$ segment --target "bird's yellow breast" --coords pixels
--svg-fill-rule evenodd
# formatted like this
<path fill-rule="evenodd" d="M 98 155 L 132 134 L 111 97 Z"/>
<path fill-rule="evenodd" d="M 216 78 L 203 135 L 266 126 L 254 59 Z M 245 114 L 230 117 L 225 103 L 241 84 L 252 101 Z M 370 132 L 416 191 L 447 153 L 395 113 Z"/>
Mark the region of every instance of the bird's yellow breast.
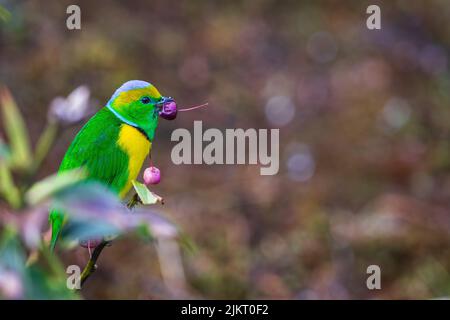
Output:
<path fill-rule="evenodd" d="M 127 153 L 129 158 L 128 169 L 128 178 L 126 183 L 119 195 L 122 199 L 128 192 L 132 185 L 132 181 L 136 179 L 140 171 L 144 161 L 147 155 L 149 154 L 151 146 L 151 142 L 137 129 L 127 124 L 123 124 L 120 129 L 119 136 L 117 143 L 122 150 Z"/>

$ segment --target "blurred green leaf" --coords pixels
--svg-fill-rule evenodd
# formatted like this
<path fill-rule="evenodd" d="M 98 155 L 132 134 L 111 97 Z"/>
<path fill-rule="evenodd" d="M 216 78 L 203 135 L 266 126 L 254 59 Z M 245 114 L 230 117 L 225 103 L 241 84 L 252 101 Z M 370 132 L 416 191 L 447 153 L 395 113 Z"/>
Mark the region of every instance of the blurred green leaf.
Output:
<path fill-rule="evenodd" d="M 153 193 L 143 184 L 137 181 L 133 180 L 132 182 L 135 190 L 140 198 L 143 204 L 146 205 L 152 204 L 156 204 L 161 198 L 157 196 Z"/>
<path fill-rule="evenodd" d="M 16 229 L 12 227 L 8 226 L 3 229 L 0 240 L 0 296 L 7 298 L 12 298 L 14 299 L 23 298 L 25 294 L 24 285 L 24 278 L 26 274 L 25 263 L 25 254 L 20 245 L 19 237 Z"/>
<path fill-rule="evenodd" d="M 10 277 L 9 284 L 6 289 L 6 298 L 45 299 L 78 299 L 79 297 L 76 292 L 67 288 L 66 283 L 67 275 L 62 265 L 56 256 L 50 254 L 46 248 L 40 252 L 46 260 L 45 265 L 36 264 L 26 267 L 26 253 L 20 241 L 18 232 L 9 226 L 3 230 L 0 240 L 0 276 L 6 276 Z M 11 281 L 14 281 L 14 287 L 11 288 Z M 2 290 L 0 289 L 0 295 Z"/>
<path fill-rule="evenodd" d="M 126 207 L 113 192 L 103 185 L 95 182 L 82 183 L 60 191 L 53 199 L 52 206 L 56 209 L 67 213 L 71 219 L 76 219 L 80 221 L 106 224 L 98 228 L 116 228 L 111 231 L 107 230 L 102 233 L 95 234 L 95 236 L 106 235 L 111 232 L 121 234 L 136 230 L 136 228 L 142 225 L 147 225 L 152 235 L 159 237 L 172 238 L 177 236 L 178 232 L 177 228 L 161 214 L 153 210 L 146 208 L 137 208 L 130 212 Z"/>
<path fill-rule="evenodd" d="M 142 240 L 147 241 L 154 241 L 155 239 L 151 231 L 146 224 L 142 224 L 138 226 L 135 231 L 137 236 Z"/>
<path fill-rule="evenodd" d="M 6 23 L 11 19 L 11 13 L 5 8 L 1 5 L 0 6 L 0 21 L 2 21 Z"/>
<path fill-rule="evenodd" d="M 48 154 L 53 144 L 58 133 L 59 126 L 57 122 L 49 122 L 46 127 L 44 131 L 39 138 L 36 147 L 34 160 L 33 165 L 33 171 L 37 170 L 42 162 Z"/>
<path fill-rule="evenodd" d="M 179 238 L 178 236 L 178 241 L 181 247 L 191 254 L 195 254 L 198 250 L 198 249 L 194 241 L 190 236 L 185 233 L 180 233 Z"/>
<path fill-rule="evenodd" d="M 32 158 L 28 133 L 22 116 L 15 102 L 8 89 L 4 88 L 0 88 L 0 103 L 2 114 L 4 127 L 8 137 L 11 150 L 11 161 L 10 165 L 12 168 L 27 169 L 29 168 L 32 162 Z"/>
<path fill-rule="evenodd" d="M 67 171 L 57 174 L 52 175 L 38 182 L 31 187 L 25 195 L 26 202 L 31 205 L 35 205 L 45 200 L 49 199 L 52 195 L 81 181 L 86 178 L 87 175 L 84 169 L 75 169 L 73 170 Z"/>
<path fill-rule="evenodd" d="M 21 203 L 20 193 L 18 189 L 14 183 L 11 173 L 6 163 L 6 162 L 0 160 L 0 193 L 11 206 L 11 207 L 16 209 L 20 207 Z"/>
<path fill-rule="evenodd" d="M 8 160 L 10 156 L 10 151 L 8 145 L 4 143 L 4 142 L 0 137 L 0 161 L 4 160 Z"/>
<path fill-rule="evenodd" d="M 26 299 L 53 299 L 57 300 L 66 299 L 78 299 L 80 298 L 76 290 L 71 290 L 67 288 L 67 274 L 65 274 L 64 269 L 60 270 L 62 274 L 55 275 L 48 270 L 38 266 L 33 265 L 27 269 L 25 277 Z"/>
<path fill-rule="evenodd" d="M 120 233 L 119 228 L 106 221 L 98 219 L 82 219 L 75 217 L 71 217 L 67 224 L 63 229 L 61 236 L 63 239 L 71 241 L 81 239 L 88 239 L 101 238 L 107 236 L 114 236 Z"/>
<path fill-rule="evenodd" d="M 13 270 L 20 273 L 24 272 L 25 266 L 25 256 L 21 249 L 20 242 L 18 236 L 17 230 L 13 227 L 7 226 L 2 231 L 0 239 L 0 261 L 3 267 Z"/>
<path fill-rule="evenodd" d="M 76 216 L 82 219 L 107 219 L 108 214 L 121 213 L 130 213 L 113 192 L 104 185 L 98 182 L 88 181 L 86 183 L 74 185 L 70 188 L 63 189 L 54 196 L 52 206 L 61 211 L 66 212 L 72 216 Z"/>

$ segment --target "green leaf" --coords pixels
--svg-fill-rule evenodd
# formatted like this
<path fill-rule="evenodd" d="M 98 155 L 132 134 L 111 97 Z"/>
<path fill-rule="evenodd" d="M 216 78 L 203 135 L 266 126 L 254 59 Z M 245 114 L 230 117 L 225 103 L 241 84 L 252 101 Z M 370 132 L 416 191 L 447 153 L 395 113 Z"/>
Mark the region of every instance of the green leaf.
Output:
<path fill-rule="evenodd" d="M 135 190 L 140 198 L 143 204 L 146 205 L 152 204 L 156 204 L 157 202 L 162 200 L 162 198 L 153 193 L 143 184 L 137 181 L 133 180 L 132 182 Z"/>
<path fill-rule="evenodd" d="M 24 252 L 22 250 L 18 232 L 15 227 L 9 225 L 4 228 L 2 233 L 0 235 L 0 261 L 3 266 L 9 269 L 22 273 L 25 271 L 25 262 L 26 260 Z"/>
<path fill-rule="evenodd" d="M 198 250 L 198 249 L 194 241 L 190 236 L 185 233 L 180 233 L 178 238 L 180 246 L 184 249 L 189 253 L 191 254 L 195 254 Z"/>
<path fill-rule="evenodd" d="M 59 126 L 57 122 L 49 122 L 38 140 L 35 151 L 35 155 L 32 170 L 35 171 L 38 169 L 42 162 L 48 154 L 57 136 L 59 130 Z"/>
<path fill-rule="evenodd" d="M 29 189 L 25 195 L 26 202 L 31 205 L 35 205 L 44 201 L 50 198 L 54 194 L 75 184 L 86 178 L 87 174 L 85 170 L 81 169 L 76 169 L 52 175 L 40 181 L 35 184 Z"/>
<path fill-rule="evenodd" d="M 9 91 L 5 88 L 0 88 L 0 102 L 4 127 L 9 140 L 11 151 L 11 168 L 28 169 L 32 161 L 31 149 L 27 130 L 22 116 L 14 100 Z"/>
<path fill-rule="evenodd" d="M 18 189 L 14 183 L 10 170 L 4 161 L 0 161 L 0 193 L 11 206 L 11 207 L 15 209 L 19 208 L 21 204 L 20 193 Z"/>
<path fill-rule="evenodd" d="M 152 234 L 151 230 L 147 224 L 141 224 L 137 226 L 135 230 L 136 235 L 142 240 L 147 241 L 154 241 L 155 239 L 154 235 Z"/>
<path fill-rule="evenodd" d="M 0 6 L 0 21 L 7 22 L 11 19 L 11 13 L 5 8 L 1 5 Z"/>
<path fill-rule="evenodd" d="M 51 254 L 47 248 L 40 249 L 40 256 L 45 259 L 45 263 L 38 263 L 26 266 L 26 255 L 27 253 L 20 240 L 20 236 L 17 230 L 10 226 L 6 226 L 0 233 L 0 279 L 7 277 L 15 281 L 19 285 L 15 288 L 10 286 L 7 291 L 10 296 L 6 295 L 6 298 L 15 299 L 79 299 L 80 297 L 76 291 L 70 290 L 66 287 L 67 275 L 63 265 L 56 255 Z M 0 283 L 0 297 L 5 298 L 2 294 L 2 286 Z"/>
<path fill-rule="evenodd" d="M 9 147 L 4 142 L 0 137 L 0 161 L 5 160 L 7 161 L 9 159 L 10 155 Z"/>
<path fill-rule="evenodd" d="M 117 235 L 135 231 L 137 227 L 141 227 L 145 225 L 149 228 L 152 235 L 157 238 L 173 238 L 177 236 L 178 232 L 177 227 L 161 214 L 148 208 L 136 208 L 131 211 L 126 208 L 120 201 L 116 194 L 100 183 L 92 182 L 86 182 L 63 190 L 55 195 L 52 200 L 52 207 L 61 212 L 67 213 L 71 221 L 77 220 L 82 223 L 77 226 L 72 232 L 78 235 L 84 231 L 75 229 L 81 229 L 82 225 L 86 226 L 86 221 L 99 225 L 98 227 L 92 226 L 88 226 L 93 231 L 87 231 L 95 236 L 113 234 Z M 105 228 L 113 228 L 110 230 L 105 230 Z M 86 234 L 82 236 L 89 238 Z M 95 228 L 102 228 L 102 230 Z"/>
<path fill-rule="evenodd" d="M 62 232 L 61 237 L 67 240 L 89 239 L 106 237 L 113 238 L 122 231 L 117 227 L 107 221 L 103 221 L 99 219 L 82 219 L 72 216 L 71 218 L 64 227 Z"/>

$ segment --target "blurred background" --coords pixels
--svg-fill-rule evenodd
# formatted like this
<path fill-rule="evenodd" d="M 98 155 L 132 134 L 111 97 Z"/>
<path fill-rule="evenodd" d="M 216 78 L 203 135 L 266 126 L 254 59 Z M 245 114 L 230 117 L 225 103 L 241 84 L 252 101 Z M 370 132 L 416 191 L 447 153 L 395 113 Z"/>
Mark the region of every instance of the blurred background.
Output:
<path fill-rule="evenodd" d="M 162 170 L 162 183 L 153 189 L 167 200 L 162 210 L 190 239 L 192 250 L 182 249 L 176 291 L 164 279 L 164 267 L 154 246 L 129 237 L 116 241 L 101 254 L 97 271 L 82 290 L 82 297 L 89 299 L 245 298 L 297 299 L 436 298 L 450 296 L 450 121 L 449 28 L 450 4 L 447 0 L 419 1 L 282 1 L 268 0 L 227 2 L 207 1 L 24 1 L 0 0 L 4 19 L 0 20 L 0 83 L 10 89 L 24 115 L 33 146 L 44 128 L 50 103 L 57 96 L 66 96 L 79 85 L 86 85 L 90 90 L 94 111 L 103 106 L 117 87 L 127 80 L 139 79 L 151 82 L 165 95 L 174 97 L 180 107 L 209 102 L 209 108 L 181 114 L 175 121 L 160 121 L 152 151 L 153 163 Z M 274 176 L 261 176 L 257 165 L 174 165 L 170 160 L 172 130 L 182 127 L 192 131 L 194 120 L 203 120 L 203 128 L 280 128 L 280 172 Z M 82 125 L 83 121 L 63 131 L 39 172 L 41 178 L 56 172 L 69 144 Z M 81 9 L 81 30 L 67 30 L 66 25 L 66 7 L 77 3 Z M 368 30 L 366 9 L 371 3 L 381 6 L 381 30 Z M 373 263 L 381 267 L 381 290 L 368 290 L 366 268 Z M 89 256 L 85 248 L 59 252 L 65 265 L 85 262 Z"/>

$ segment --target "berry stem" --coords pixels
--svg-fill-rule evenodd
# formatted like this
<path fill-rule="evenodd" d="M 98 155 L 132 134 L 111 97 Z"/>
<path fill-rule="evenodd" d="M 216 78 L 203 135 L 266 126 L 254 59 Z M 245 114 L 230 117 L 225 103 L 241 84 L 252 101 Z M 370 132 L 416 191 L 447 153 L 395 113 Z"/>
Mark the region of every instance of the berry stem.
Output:
<path fill-rule="evenodd" d="M 179 109 L 177 110 L 180 112 L 189 111 L 204 107 L 208 106 L 209 104 L 210 103 L 205 103 L 203 104 L 187 108 Z"/>
<path fill-rule="evenodd" d="M 91 247 L 90 244 L 90 240 L 88 240 L 87 245 L 88 243 L 87 247 L 88 245 L 88 249 L 90 260 L 92 257 Z"/>

